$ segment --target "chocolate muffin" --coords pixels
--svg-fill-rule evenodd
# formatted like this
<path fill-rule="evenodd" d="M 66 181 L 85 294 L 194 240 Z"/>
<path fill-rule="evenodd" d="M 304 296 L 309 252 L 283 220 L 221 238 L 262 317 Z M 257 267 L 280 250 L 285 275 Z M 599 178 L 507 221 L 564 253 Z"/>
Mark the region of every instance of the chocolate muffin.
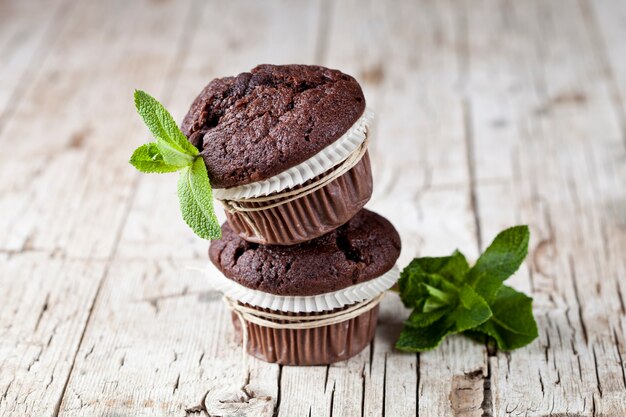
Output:
<path fill-rule="evenodd" d="M 296 65 L 259 65 L 250 71 L 231 77 L 215 79 L 205 87 L 192 104 L 182 124 L 183 131 L 200 152 L 205 162 L 213 187 L 218 188 L 227 188 L 264 180 L 304 161 L 335 141 L 355 123 L 365 110 L 365 100 L 361 88 L 354 78 L 339 71 L 318 66 Z"/>
<path fill-rule="evenodd" d="M 222 239 L 210 243 L 209 256 L 212 262 L 229 278 L 246 287 L 277 295 L 306 296 L 332 292 L 378 277 L 393 267 L 400 253 L 400 239 L 397 232 L 388 220 L 373 212 L 363 209 L 344 225 L 329 233 L 313 240 L 293 246 L 266 246 L 248 242 L 236 235 L 227 222 L 222 227 Z"/>
<path fill-rule="evenodd" d="M 344 225 L 325 235 L 305 243 L 289 246 L 266 246 L 248 242 L 238 236 L 227 223 L 222 226 L 223 236 L 221 240 L 211 242 L 209 257 L 227 278 L 216 277 L 215 284 L 225 295 L 233 314 L 233 321 L 240 334 L 245 334 L 245 346 L 249 354 L 269 362 L 291 365 L 312 365 L 327 364 L 347 359 L 359 353 L 374 337 L 378 313 L 378 304 L 384 292 L 397 281 L 399 271 L 394 266 L 400 252 L 400 240 L 397 232 L 386 219 L 370 211 L 363 209 Z M 327 320 L 311 326 L 311 320 Z"/>
<path fill-rule="evenodd" d="M 322 235 L 342 225 L 364 206 L 371 196 L 372 182 L 366 137 L 371 112 L 367 111 L 362 89 L 354 78 L 339 71 L 318 66 L 296 65 L 260 65 L 246 73 L 214 80 L 206 86 L 194 101 L 182 124 L 182 130 L 204 159 L 215 196 L 225 207 L 228 221 L 236 234 L 249 241 L 263 244 L 288 245 L 300 243 Z"/>

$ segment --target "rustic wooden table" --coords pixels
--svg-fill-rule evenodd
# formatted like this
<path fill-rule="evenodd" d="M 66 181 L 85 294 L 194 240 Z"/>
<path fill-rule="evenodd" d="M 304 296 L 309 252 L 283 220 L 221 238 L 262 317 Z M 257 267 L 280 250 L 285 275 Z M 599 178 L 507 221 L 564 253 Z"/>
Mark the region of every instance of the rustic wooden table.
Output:
<path fill-rule="evenodd" d="M 0 7 L 0 416 L 199 416 L 247 379 L 248 403 L 220 405 L 230 411 L 211 415 L 251 415 L 263 397 L 272 397 L 270 416 L 548 416 L 626 416 L 626 308 L 626 2 L 618 0 L 347 1 L 139 1 L 3 0 Z M 141 87 L 164 101 L 179 121 L 197 92 L 213 77 L 237 73 L 262 63 L 321 63 L 357 76 L 376 115 L 371 141 L 375 191 L 369 207 L 391 219 L 403 238 L 402 266 L 416 255 L 445 255 L 458 247 L 473 259 L 501 228 L 522 222 L 531 225 L 531 254 L 510 283 L 533 296 L 541 336 L 532 345 L 507 355 L 460 337 L 451 337 L 437 350 L 419 355 L 397 353 L 392 346 L 407 312 L 394 294 L 386 295 L 375 340 L 363 353 L 345 363 L 309 368 L 283 367 L 251 359 L 245 376 L 226 308 L 206 278 L 188 269 L 206 265 L 207 242 L 194 237 L 180 219 L 175 191 L 176 175 L 142 176 L 126 162 L 132 150 L 149 138 L 131 102 L 133 89 Z"/>

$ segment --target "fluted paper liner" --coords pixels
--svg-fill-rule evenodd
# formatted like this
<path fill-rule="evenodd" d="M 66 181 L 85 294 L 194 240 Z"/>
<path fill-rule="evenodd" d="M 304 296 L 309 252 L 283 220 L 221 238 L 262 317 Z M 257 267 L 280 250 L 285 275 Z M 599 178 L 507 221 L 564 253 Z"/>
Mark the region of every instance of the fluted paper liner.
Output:
<path fill-rule="evenodd" d="M 220 200 L 239 200 L 268 195 L 300 185 L 320 175 L 343 161 L 363 143 L 366 137 L 367 128 L 373 117 L 373 112 L 366 108 L 361 117 L 354 123 L 352 127 L 338 139 L 307 160 L 283 172 L 265 180 L 230 188 L 213 188 L 213 195 Z"/>
<path fill-rule="evenodd" d="M 370 299 L 392 287 L 398 279 L 400 274 L 399 267 L 395 266 L 379 277 L 333 292 L 311 296 L 286 296 L 270 294 L 254 289 L 248 288 L 220 274 L 210 276 L 213 287 L 231 299 L 256 308 L 282 312 L 303 313 L 312 313 L 327 312 Z"/>
<path fill-rule="evenodd" d="M 275 329 L 246 322 L 248 338 L 246 349 L 249 354 L 267 362 L 289 365 L 304 366 L 329 364 L 348 359 L 362 351 L 371 341 L 374 336 L 378 317 L 379 305 L 354 318 L 335 324 L 309 329 Z M 233 312 L 232 319 L 237 333 L 241 338 L 241 322 Z M 286 313 L 290 315 L 313 315 L 321 313 Z"/>
<path fill-rule="evenodd" d="M 379 307 L 376 298 L 380 296 L 396 282 L 399 276 L 399 269 L 395 266 L 390 270 L 377 278 L 333 292 L 311 296 L 283 296 L 270 294 L 245 287 L 221 275 L 213 280 L 213 286 L 234 302 L 258 310 L 291 317 L 306 316 L 315 316 L 349 309 L 361 302 L 376 302 L 374 307 L 356 316 L 340 322 L 312 328 L 275 328 L 245 321 L 247 339 L 245 348 L 248 353 L 264 361 L 288 365 L 315 365 L 328 364 L 347 359 L 357 354 L 370 343 L 375 333 Z M 240 337 L 242 336 L 242 319 L 233 311 L 233 324 Z M 280 324 L 286 321 L 273 320 Z"/>
<path fill-rule="evenodd" d="M 270 205 L 270 207 L 255 211 L 226 211 L 226 217 L 233 230 L 245 240 L 262 244 L 290 245 L 310 240 L 329 232 L 346 223 L 360 210 L 364 207 L 371 197 L 373 185 L 369 156 L 367 150 L 358 163 L 348 171 L 331 182 L 309 194 L 304 195 L 296 199 L 272 207 L 273 203 L 281 201 L 281 197 L 265 203 L 239 202 L 240 207 L 253 208 Z M 310 179 L 317 182 L 319 177 Z"/>

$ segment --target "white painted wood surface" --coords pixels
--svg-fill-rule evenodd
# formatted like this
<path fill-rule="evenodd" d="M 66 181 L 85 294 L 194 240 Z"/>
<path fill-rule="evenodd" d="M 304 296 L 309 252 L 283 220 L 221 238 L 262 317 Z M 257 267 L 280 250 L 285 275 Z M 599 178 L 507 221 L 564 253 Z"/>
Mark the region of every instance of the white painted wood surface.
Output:
<path fill-rule="evenodd" d="M 264 1 L 65 1 L 0 1 L 0 252 L 0 416 L 167 416 L 210 415 L 345 416 L 565 416 L 626 416 L 626 305 L 626 3 L 619 0 L 532 0 Z M 132 107 L 132 89 L 142 88 L 163 99 L 179 120 L 194 96 L 210 78 L 240 72 L 260 63 L 321 63 L 357 76 L 376 115 L 371 142 L 375 189 L 369 207 L 391 219 L 403 237 L 402 266 L 416 255 L 444 255 L 458 247 L 473 259 L 502 227 L 527 222 L 533 231 L 528 261 L 510 283 L 533 296 L 541 336 L 531 346 L 508 354 L 493 351 L 461 337 L 449 338 L 435 351 L 418 355 L 397 353 L 392 346 L 407 312 L 392 293 L 385 298 L 375 341 L 354 359 L 326 367 L 282 367 L 251 359 L 246 373 L 227 311 L 207 280 L 191 269 L 205 266 L 207 243 L 194 237 L 179 218 L 174 176 L 142 176 L 126 163 L 132 149 L 149 137 Z"/>

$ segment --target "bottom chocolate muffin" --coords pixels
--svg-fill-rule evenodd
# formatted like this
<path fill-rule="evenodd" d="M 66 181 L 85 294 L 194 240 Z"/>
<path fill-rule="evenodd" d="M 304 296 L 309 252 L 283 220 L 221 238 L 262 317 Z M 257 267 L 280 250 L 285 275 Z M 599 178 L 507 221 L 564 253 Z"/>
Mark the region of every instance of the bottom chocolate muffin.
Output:
<path fill-rule="evenodd" d="M 378 303 L 385 291 L 393 285 L 399 274 L 394 266 L 400 252 L 400 239 L 395 229 L 386 219 L 370 211 L 363 209 L 344 225 L 325 235 L 307 242 L 290 246 L 261 245 L 243 240 L 226 224 L 222 225 L 223 239 L 212 242 L 209 252 L 210 259 L 224 274 L 225 278 L 215 277 L 215 286 L 223 292 L 233 312 L 236 326 L 246 339 L 246 348 L 250 354 L 266 361 L 292 365 L 313 365 L 326 364 L 350 358 L 362 350 L 373 339 L 378 313 Z M 242 332 L 242 321 L 247 331 Z"/>

